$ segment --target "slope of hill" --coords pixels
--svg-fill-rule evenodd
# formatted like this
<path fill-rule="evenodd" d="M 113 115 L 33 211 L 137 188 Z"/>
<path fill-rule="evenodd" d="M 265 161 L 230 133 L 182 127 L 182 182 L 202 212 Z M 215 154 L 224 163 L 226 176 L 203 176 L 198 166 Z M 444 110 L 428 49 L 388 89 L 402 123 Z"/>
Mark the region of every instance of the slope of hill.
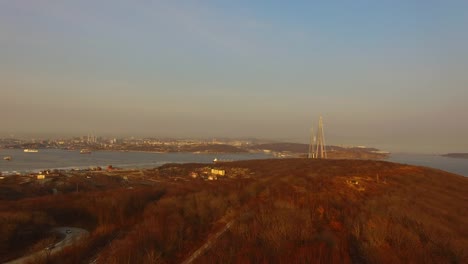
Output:
<path fill-rule="evenodd" d="M 147 179 L 156 183 L 124 188 L 57 195 L 49 195 L 0 203 L 0 251 L 3 261 L 25 253 L 22 248 L 38 248 L 42 238 L 47 239 L 47 230 L 54 226 L 73 226 L 85 228 L 92 233 L 86 241 L 47 259 L 47 263 L 147 263 L 180 263 L 194 255 L 193 263 L 454 263 L 466 263 L 468 259 L 468 178 L 432 169 L 380 161 L 290 159 L 277 159 L 206 164 L 170 164 L 146 173 Z M 216 181 L 206 181 L 188 176 L 193 172 L 214 167 L 226 170 L 226 176 Z"/>

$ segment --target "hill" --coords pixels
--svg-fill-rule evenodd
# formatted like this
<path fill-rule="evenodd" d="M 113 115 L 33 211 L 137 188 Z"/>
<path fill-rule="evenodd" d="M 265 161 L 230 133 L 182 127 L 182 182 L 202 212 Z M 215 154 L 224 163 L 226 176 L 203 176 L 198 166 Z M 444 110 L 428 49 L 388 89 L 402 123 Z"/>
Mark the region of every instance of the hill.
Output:
<path fill-rule="evenodd" d="M 449 153 L 447 154 L 441 155 L 445 157 L 456 158 L 463 158 L 468 159 L 468 153 Z"/>
<path fill-rule="evenodd" d="M 458 263 L 466 263 L 468 259 L 468 209 L 468 178 L 437 170 L 380 161 L 344 160 L 277 159 L 205 164 L 168 164 L 159 168 L 129 175 L 121 182 L 112 181 L 112 188 L 88 189 L 83 192 L 63 193 L 59 195 L 42 195 L 0 203 L 0 262 L 39 248 L 48 235 L 48 229 L 57 226 L 75 226 L 89 230 L 91 234 L 87 240 L 43 261 L 49 263 L 145 263 L 180 263 L 192 256 L 195 263 Z M 211 168 L 223 170 L 227 173 L 216 181 L 201 180 L 201 176 Z M 83 177 L 82 184 L 88 179 Z"/>

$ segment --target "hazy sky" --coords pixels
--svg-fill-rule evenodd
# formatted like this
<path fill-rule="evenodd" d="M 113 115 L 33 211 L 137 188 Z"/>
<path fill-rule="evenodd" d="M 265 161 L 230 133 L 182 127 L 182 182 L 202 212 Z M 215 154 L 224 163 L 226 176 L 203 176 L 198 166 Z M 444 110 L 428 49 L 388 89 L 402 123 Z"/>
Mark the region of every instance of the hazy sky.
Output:
<path fill-rule="evenodd" d="M 310 128 L 323 114 L 327 141 L 334 144 L 367 145 L 395 151 L 440 152 L 468 151 L 468 1 L 410 1 L 270 1 L 123 1 L 16 0 L 0 2 L 0 135 L 28 133 L 62 133 L 78 135 L 94 131 L 98 134 L 191 137 L 254 137 L 307 142 Z"/>

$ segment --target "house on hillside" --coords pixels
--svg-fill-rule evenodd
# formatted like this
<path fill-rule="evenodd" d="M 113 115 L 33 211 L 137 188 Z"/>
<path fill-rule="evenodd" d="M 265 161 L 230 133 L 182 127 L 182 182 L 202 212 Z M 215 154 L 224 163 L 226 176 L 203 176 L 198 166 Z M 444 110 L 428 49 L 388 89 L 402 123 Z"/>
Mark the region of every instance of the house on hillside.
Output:
<path fill-rule="evenodd" d="M 211 169 L 211 174 L 219 176 L 225 176 L 225 170 L 219 169 Z"/>

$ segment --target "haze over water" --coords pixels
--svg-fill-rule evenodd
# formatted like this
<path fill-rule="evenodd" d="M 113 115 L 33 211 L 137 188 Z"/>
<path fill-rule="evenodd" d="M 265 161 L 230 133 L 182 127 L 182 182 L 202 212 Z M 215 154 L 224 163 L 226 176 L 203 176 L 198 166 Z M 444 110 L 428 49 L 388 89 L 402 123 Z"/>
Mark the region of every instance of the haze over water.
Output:
<path fill-rule="evenodd" d="M 41 1 L 0 1 L 0 136 L 21 135 L 84 135 L 91 132 L 118 137 L 123 135 L 181 137 L 252 137 L 307 142 L 309 129 L 323 114 L 327 143 L 337 145 L 366 145 L 395 152 L 402 151 L 431 153 L 468 152 L 468 88 L 468 1 L 306 1 L 287 2 L 283 1 L 62 1 L 45 0 Z"/>

